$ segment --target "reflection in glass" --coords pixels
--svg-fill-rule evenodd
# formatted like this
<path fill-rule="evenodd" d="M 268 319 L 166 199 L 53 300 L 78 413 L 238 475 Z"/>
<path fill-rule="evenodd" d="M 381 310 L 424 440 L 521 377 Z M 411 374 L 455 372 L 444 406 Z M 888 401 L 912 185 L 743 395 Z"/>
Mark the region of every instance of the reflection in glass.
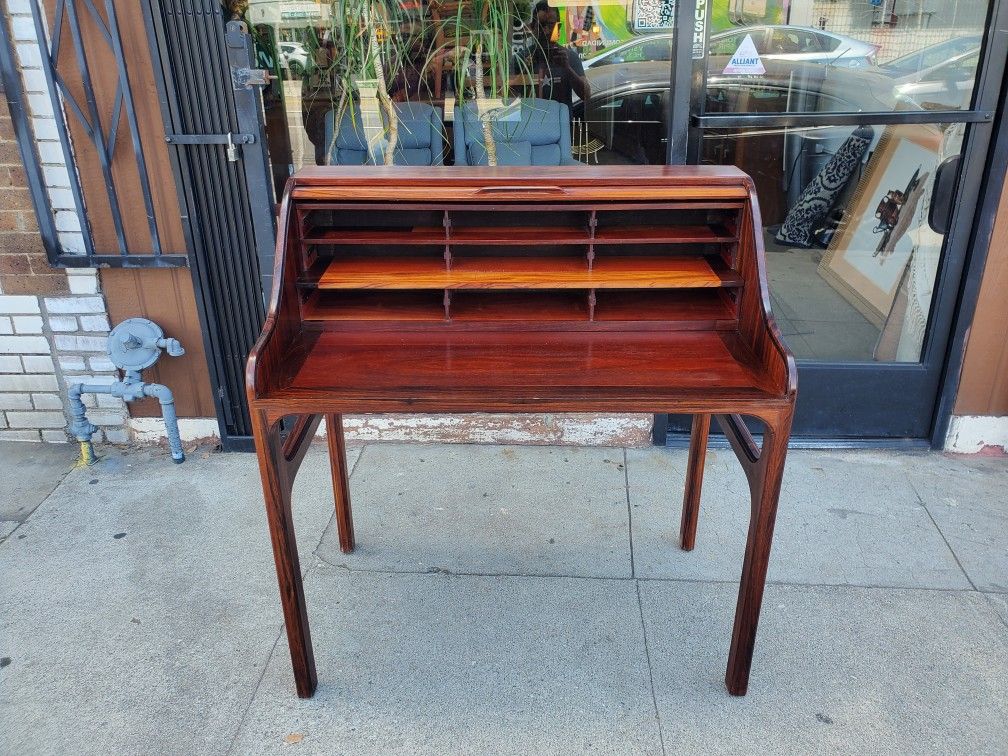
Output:
<path fill-rule="evenodd" d="M 264 93 L 271 160 L 279 187 L 290 171 L 310 164 L 443 164 L 552 165 L 579 162 L 626 162 L 665 162 L 663 95 L 601 110 L 602 117 L 643 118 L 648 122 L 608 130 L 607 140 L 586 122 L 583 103 L 592 99 L 588 69 L 593 65 L 615 68 L 652 61 L 670 68 L 673 0 L 595 3 L 549 3 L 530 0 L 274 0 L 232 1 L 230 11 L 247 22 L 255 40 L 258 64 L 276 76 Z M 633 131 L 647 131 L 642 149 L 630 150 L 627 141 Z"/>
<path fill-rule="evenodd" d="M 989 3 L 978 0 L 953 0 L 947 3 L 850 0 L 767 0 L 758 3 L 713 0 L 707 62 L 708 102 L 716 105 L 710 112 L 819 112 L 835 110 L 832 100 L 840 96 L 849 111 L 880 110 L 969 109 Z M 758 103 L 755 111 L 750 97 L 734 97 L 720 102 L 714 93 L 728 89 L 758 89 L 763 86 L 784 90 L 800 89 L 800 96 Z M 740 68 L 731 62 L 747 41 L 759 56 L 759 67 Z"/>
<path fill-rule="evenodd" d="M 949 158 L 958 155 L 963 139 L 963 124 L 800 128 L 707 131 L 702 154 L 705 163 L 735 165 L 753 176 L 761 208 L 773 311 L 791 347 L 800 359 L 918 362 L 926 332 L 934 285 L 944 241 L 942 223 L 931 214 L 937 171 Z"/>

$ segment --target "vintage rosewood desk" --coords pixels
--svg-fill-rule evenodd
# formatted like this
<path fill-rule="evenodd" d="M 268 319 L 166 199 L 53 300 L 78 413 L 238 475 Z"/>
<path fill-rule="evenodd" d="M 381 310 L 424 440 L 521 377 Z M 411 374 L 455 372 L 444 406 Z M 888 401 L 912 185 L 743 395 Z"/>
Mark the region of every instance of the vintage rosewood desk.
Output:
<path fill-rule="evenodd" d="M 796 393 L 796 367 L 770 315 L 759 212 L 751 180 L 735 168 L 585 167 L 562 168 L 325 168 L 304 170 L 289 180 L 281 208 L 273 288 L 267 321 L 247 364 L 247 388 L 297 693 L 308 698 L 316 688 L 316 673 L 291 511 L 293 478 L 322 417 L 326 418 L 340 545 L 345 553 L 354 547 L 341 414 L 396 412 L 664 412 L 694 415 L 680 537 L 684 550 L 694 546 L 710 416 L 717 417 L 746 473 L 751 491 L 751 516 L 726 674 L 727 691 L 740 696 L 746 691 Z M 765 429 L 759 449 L 741 419 L 744 414 L 762 421 Z"/>

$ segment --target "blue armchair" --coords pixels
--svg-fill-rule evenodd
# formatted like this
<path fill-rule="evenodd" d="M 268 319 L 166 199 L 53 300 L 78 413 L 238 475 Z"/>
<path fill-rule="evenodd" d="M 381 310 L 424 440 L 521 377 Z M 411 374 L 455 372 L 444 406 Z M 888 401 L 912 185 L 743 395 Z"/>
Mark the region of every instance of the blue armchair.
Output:
<path fill-rule="evenodd" d="M 498 118 L 492 125 L 497 154 L 497 164 L 501 166 L 540 166 L 581 165 L 572 157 L 569 108 L 565 105 L 551 100 L 528 98 L 520 100 L 520 111 L 514 119 Z M 454 148 L 456 165 L 487 165 L 487 158 L 482 126 L 479 120 L 475 103 L 469 102 L 454 110 Z"/>
<path fill-rule="evenodd" d="M 425 103 L 406 102 L 394 104 L 398 121 L 398 141 L 394 157 L 394 165 L 423 166 L 443 165 L 445 149 L 444 129 L 441 118 L 433 107 Z M 354 103 L 342 115 L 335 142 L 333 138 L 335 111 L 329 111 L 325 117 L 325 136 L 328 153 L 328 165 L 361 165 L 372 164 L 368 151 L 358 104 Z"/>

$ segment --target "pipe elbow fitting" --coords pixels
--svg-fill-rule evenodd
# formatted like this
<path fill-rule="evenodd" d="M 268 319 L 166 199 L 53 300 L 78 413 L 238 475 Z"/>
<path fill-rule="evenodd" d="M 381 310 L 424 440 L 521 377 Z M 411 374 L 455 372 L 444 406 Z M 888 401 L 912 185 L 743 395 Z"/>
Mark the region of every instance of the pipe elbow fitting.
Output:
<path fill-rule="evenodd" d="M 89 422 L 86 416 L 86 408 L 81 398 L 82 394 L 87 392 L 87 386 L 82 383 L 74 383 L 69 386 L 68 395 L 72 417 L 72 421 L 70 425 L 70 431 L 78 441 L 89 443 L 93 434 L 99 429 Z"/>
<path fill-rule="evenodd" d="M 167 386 L 160 384 L 143 384 L 142 389 L 144 395 L 157 398 L 160 403 L 166 431 L 173 460 L 176 464 L 181 464 L 185 459 L 178 427 L 177 417 L 174 405 L 174 398 L 172 392 Z"/>
<path fill-rule="evenodd" d="M 170 388 L 162 384 L 150 383 L 143 386 L 143 393 L 145 396 L 157 398 L 162 405 L 167 404 L 174 404 L 174 399 L 173 394 Z"/>

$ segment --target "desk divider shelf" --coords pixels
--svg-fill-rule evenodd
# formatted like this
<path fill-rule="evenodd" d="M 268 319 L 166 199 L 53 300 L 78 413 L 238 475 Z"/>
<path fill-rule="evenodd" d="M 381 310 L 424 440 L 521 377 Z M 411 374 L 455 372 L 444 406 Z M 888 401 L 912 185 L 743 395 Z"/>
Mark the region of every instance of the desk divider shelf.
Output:
<path fill-rule="evenodd" d="M 341 213 L 339 204 L 309 203 L 297 210 L 302 266 L 296 283 L 302 291 L 302 318 L 318 327 L 351 328 L 356 321 L 367 329 L 393 323 L 400 327 L 487 328 L 495 324 L 539 324 L 531 327 L 599 330 L 636 324 L 644 331 L 663 326 L 672 329 L 728 329 L 737 319 L 736 303 L 743 278 L 734 267 L 741 206 L 733 203 L 649 203 L 581 205 L 478 204 L 443 207 L 413 203 L 408 206 L 364 204 Z"/>

